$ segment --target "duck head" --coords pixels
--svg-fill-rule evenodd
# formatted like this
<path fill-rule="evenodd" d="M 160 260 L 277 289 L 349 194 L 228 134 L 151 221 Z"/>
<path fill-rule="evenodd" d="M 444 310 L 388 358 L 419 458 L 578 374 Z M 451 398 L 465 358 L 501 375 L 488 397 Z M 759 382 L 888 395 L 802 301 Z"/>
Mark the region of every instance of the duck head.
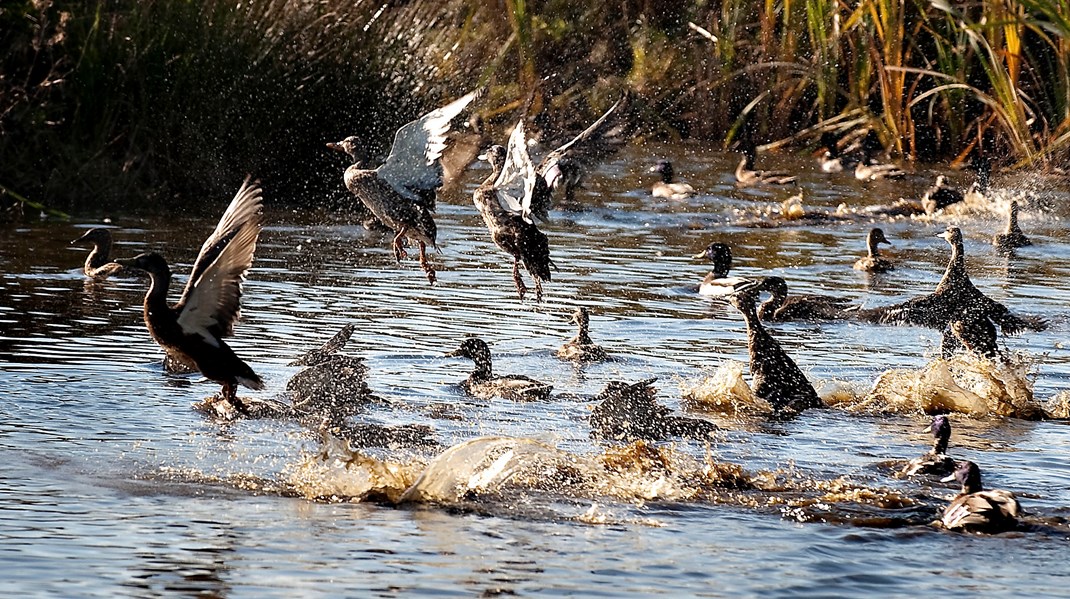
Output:
<path fill-rule="evenodd" d="M 961 244 L 962 240 L 961 230 L 957 227 L 953 226 L 948 226 L 945 231 L 936 236 L 943 239 L 953 246 Z"/>
<path fill-rule="evenodd" d="M 500 145 L 492 145 L 484 152 L 478 156 L 479 159 L 487 161 L 491 166 L 495 170 L 503 166 L 505 162 L 507 154 L 506 148 Z"/>
<path fill-rule="evenodd" d="M 78 238 L 71 241 L 69 245 L 81 245 L 110 246 L 112 240 L 110 230 L 103 228 L 92 228 Z"/>
<path fill-rule="evenodd" d="M 893 244 L 886 238 L 885 234 L 881 228 L 873 228 L 869 233 L 869 242 L 874 248 L 878 244 L 883 243 L 890 246 Z"/>
<path fill-rule="evenodd" d="M 571 315 L 570 322 L 585 330 L 589 327 L 589 311 L 584 307 L 578 307 Z"/>
<path fill-rule="evenodd" d="M 786 298 L 788 294 L 788 287 L 786 282 L 782 277 L 776 276 L 770 276 L 763 279 L 759 284 L 759 289 L 770 293 L 775 299 L 782 300 Z"/>
<path fill-rule="evenodd" d="M 489 348 L 485 342 L 481 339 L 476 337 L 470 337 L 463 340 L 460 346 L 455 350 L 446 354 L 445 357 L 459 357 L 468 358 L 478 362 L 482 357 L 489 360 L 490 352 Z"/>
<path fill-rule="evenodd" d="M 983 490 L 980 471 L 978 466 L 974 463 L 970 461 L 956 462 L 956 468 L 953 474 L 941 480 L 943 482 L 950 482 L 954 480 L 958 481 L 962 486 L 962 494 L 969 494 L 979 492 Z"/>
<path fill-rule="evenodd" d="M 731 267 L 732 261 L 732 255 L 729 245 L 718 242 L 713 242 L 701 252 L 692 256 L 693 259 L 708 259 L 714 266 L 714 270 L 719 277 L 726 276 Z"/>
<path fill-rule="evenodd" d="M 133 258 L 125 259 L 117 259 L 115 262 L 127 268 L 139 270 L 147 272 L 151 274 L 170 274 L 169 266 L 164 258 L 155 252 L 150 253 L 143 253 Z"/>
<path fill-rule="evenodd" d="M 932 421 L 924 430 L 932 432 L 934 439 L 934 446 L 933 453 L 940 454 L 946 454 L 947 449 L 951 433 L 951 427 L 949 419 L 946 415 L 937 415 Z"/>
<path fill-rule="evenodd" d="M 348 154 L 354 161 L 359 161 L 359 152 L 358 147 L 360 144 L 360 139 L 356 136 L 350 136 L 339 142 L 329 142 L 325 145 L 330 149 Z"/>
<path fill-rule="evenodd" d="M 667 183 L 671 183 L 674 177 L 674 170 L 670 161 L 663 159 L 659 159 L 655 166 L 650 167 L 649 172 L 660 174 L 663 182 Z"/>

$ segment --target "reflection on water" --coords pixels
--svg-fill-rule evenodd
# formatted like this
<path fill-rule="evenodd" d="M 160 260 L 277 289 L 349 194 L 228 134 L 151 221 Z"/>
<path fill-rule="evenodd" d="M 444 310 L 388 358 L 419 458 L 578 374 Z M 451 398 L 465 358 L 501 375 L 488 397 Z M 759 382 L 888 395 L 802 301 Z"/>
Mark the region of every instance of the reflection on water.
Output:
<path fill-rule="evenodd" d="M 386 240 L 337 214 L 271 206 L 232 345 L 269 384 L 256 398 L 276 398 L 296 369 L 286 364 L 350 322 L 357 328 L 345 351 L 367 358 L 369 386 L 386 403 L 369 405 L 358 418 L 371 424 L 428 424 L 443 447 L 487 436 L 508 436 L 508 448 L 459 482 L 460 469 L 431 470 L 440 484 L 426 501 L 454 503 L 453 509 L 397 501 L 442 450 L 350 450 L 349 467 L 328 456 L 315 431 L 287 420 L 258 420 L 219 425 L 189 408 L 217 389 L 194 376 L 166 375 L 140 318 L 144 279 L 86 282 L 79 269 L 85 253 L 66 244 L 94 222 L 4 225 L 0 238 L 0 500 L 0 559 L 8 590 L 66 596 L 181 593 L 258 595 L 439 593 L 606 594 L 908 593 L 943 592 L 968 575 L 970 595 L 1042 595 L 1057 586 L 1070 496 L 1069 437 L 1064 423 L 955 415 L 951 454 L 980 463 L 988 486 L 1018 491 L 1037 531 L 992 539 L 937 533 L 926 525 L 955 490 L 897 478 L 876 464 L 921 455 L 931 443 L 921 409 L 816 410 L 787 422 L 768 421 L 750 409 L 729 361 L 747 361 L 745 328 L 735 310 L 694 293 L 709 266 L 690 258 L 715 238 L 731 245 L 740 277 L 777 273 L 797 292 L 838 295 L 871 307 L 932 290 L 942 273 L 949 250 L 935 235 L 949 222 L 963 227 L 973 282 L 993 298 L 1051 321 L 1048 331 L 1005 339 L 1006 347 L 1029 356 L 1033 397 L 1043 404 L 1070 386 L 1070 355 L 1065 348 L 1070 250 L 1065 231 L 1067 196 L 1039 177 L 1012 181 L 1030 192 L 1020 220 L 1035 244 L 1009 259 L 993 253 L 989 237 L 1003 224 L 1003 204 L 930 219 L 882 221 L 898 269 L 876 280 L 854 271 L 870 222 L 754 229 L 739 225 L 779 206 L 793 189 L 736 189 L 730 176 L 736 157 L 677 147 L 629 149 L 589 181 L 580 210 L 560 211 L 546 228 L 558 270 L 541 306 L 516 301 L 507 257 L 493 246 L 463 191 L 439 204 L 439 286 L 429 287 L 418 268 L 394 262 Z M 827 398 L 836 388 L 863 396 L 885 370 L 927 368 L 940 350 L 934 331 L 833 323 L 777 323 L 772 331 Z M 659 402 L 698 411 L 724 428 L 715 441 L 611 447 L 591 439 L 587 423 L 593 397 L 611 380 L 631 381 L 659 377 Z M 172 261 L 180 283 L 218 215 L 179 212 L 173 218 L 137 220 L 114 217 L 117 256 L 158 249 Z M 498 371 L 532 375 L 556 387 L 552 401 L 531 403 L 466 398 L 457 385 L 471 365 L 442 357 L 470 333 L 489 341 Z M 931 180 L 859 183 L 804 171 L 801 177 L 805 210 L 861 208 L 919 194 Z M 593 338 L 618 359 L 577 369 L 552 354 L 574 331 L 568 317 L 577 302 L 591 309 Z M 646 168 L 654 155 L 672 158 L 681 178 L 706 193 L 682 202 L 652 199 Z M 736 404 L 696 392 L 711 375 L 739 395 Z M 993 550 L 1020 553 L 1015 570 L 990 568 Z M 770 167 L 812 168 L 809 161 L 769 157 Z"/>

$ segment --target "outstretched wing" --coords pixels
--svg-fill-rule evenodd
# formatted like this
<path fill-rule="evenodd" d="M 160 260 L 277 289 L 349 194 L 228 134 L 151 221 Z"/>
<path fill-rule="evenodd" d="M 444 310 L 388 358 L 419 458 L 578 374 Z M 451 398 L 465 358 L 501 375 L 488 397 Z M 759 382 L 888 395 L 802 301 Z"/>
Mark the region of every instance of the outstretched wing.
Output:
<path fill-rule="evenodd" d="M 402 196 L 415 201 L 419 201 L 418 191 L 433 191 L 442 185 L 442 169 L 439 159 L 446 146 L 446 136 L 450 129 L 450 122 L 463 111 L 479 92 L 474 91 L 447 105 L 431 112 L 418 119 L 407 124 L 397 131 L 390 154 L 383 165 L 378 170 L 378 176 Z"/>
<path fill-rule="evenodd" d="M 183 293 L 176 307 L 179 313 L 178 323 L 186 334 L 197 334 L 213 345 L 217 345 L 217 339 L 231 335 L 234 324 L 240 315 L 240 298 L 245 274 L 251 266 L 259 233 L 262 227 L 262 190 L 247 177 L 213 232 L 203 244 Z"/>
<path fill-rule="evenodd" d="M 523 119 L 517 123 L 509 138 L 504 165 L 494 185 L 495 190 L 500 203 L 505 209 L 521 216 L 526 221 L 530 223 L 531 201 L 535 183 L 535 170 L 527 151 L 526 138 L 524 130 Z"/>
<path fill-rule="evenodd" d="M 537 170 L 551 189 L 555 190 L 567 181 L 570 169 L 574 174 L 572 184 L 578 184 L 584 173 L 594 168 L 601 162 L 616 152 L 626 144 L 628 136 L 626 122 L 621 117 L 624 111 L 623 107 L 627 102 L 628 96 L 624 96 L 613 105 L 596 121 L 572 140 L 546 155 L 539 165 Z"/>

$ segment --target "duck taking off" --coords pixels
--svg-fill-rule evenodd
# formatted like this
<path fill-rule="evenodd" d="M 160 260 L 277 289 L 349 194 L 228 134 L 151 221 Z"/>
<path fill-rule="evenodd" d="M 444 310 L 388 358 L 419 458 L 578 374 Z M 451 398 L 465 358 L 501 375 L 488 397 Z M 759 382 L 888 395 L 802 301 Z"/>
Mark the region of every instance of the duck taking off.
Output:
<path fill-rule="evenodd" d="M 83 271 L 87 277 L 97 280 L 103 280 L 122 271 L 122 266 L 115 262 L 111 261 L 110 256 L 112 245 L 112 237 L 110 231 L 104 228 L 92 228 L 80 237 L 70 242 L 71 245 L 91 245 L 92 249 L 84 264 Z"/>
<path fill-rule="evenodd" d="M 205 377 L 222 385 L 222 397 L 242 413 L 248 413 L 246 406 L 236 397 L 237 384 L 256 390 L 264 388 L 262 380 L 222 339 L 233 334 L 234 325 L 240 316 L 240 301 L 245 274 L 251 266 L 262 223 L 262 190 L 247 178 L 235 196 L 213 232 L 203 244 L 181 297 L 174 305 L 167 305 L 167 294 L 172 274 L 165 259 L 156 253 L 143 253 L 134 258 L 117 260 L 123 267 L 147 272 L 152 280 L 144 301 L 144 319 L 151 336 L 175 360 L 200 371 Z"/>
<path fill-rule="evenodd" d="M 418 242 L 420 263 L 431 285 L 436 281 L 435 270 L 427 259 L 426 250 L 428 245 L 435 246 L 437 231 L 433 216 L 436 190 L 443 184 L 443 171 L 439 160 L 446 146 L 446 136 L 450 129 L 450 123 L 476 98 L 477 92 L 471 92 L 461 98 L 418 119 L 407 124 L 397 131 L 390 154 L 379 168 L 368 170 L 355 163 L 345 170 L 344 179 L 346 186 L 374 215 L 396 233 L 392 246 L 395 258 L 400 262 L 406 255 L 404 248 L 407 238 Z M 356 162 L 360 140 L 353 135 L 340 142 L 326 144 L 329 148 L 348 153 Z"/>
<path fill-rule="evenodd" d="M 521 261 L 535 282 L 536 302 L 542 302 L 542 282 L 551 280 L 551 266 L 548 239 L 532 221 L 531 203 L 537 176 L 527 152 L 523 121 L 519 121 L 510 136 L 508 149 L 493 145 L 485 154 L 492 167 L 492 172 L 473 194 L 473 202 L 479 210 L 495 244 L 514 258 L 513 278 L 519 296 L 522 302 L 527 289 L 519 272 L 519 265 Z"/>

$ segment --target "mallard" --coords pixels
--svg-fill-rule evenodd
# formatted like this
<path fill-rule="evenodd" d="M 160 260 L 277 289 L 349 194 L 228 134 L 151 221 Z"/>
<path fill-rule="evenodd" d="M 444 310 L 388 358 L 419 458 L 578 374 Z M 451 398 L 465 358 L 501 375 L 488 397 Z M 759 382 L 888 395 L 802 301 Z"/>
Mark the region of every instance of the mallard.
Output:
<path fill-rule="evenodd" d="M 912 476 L 917 474 L 945 476 L 955 470 L 955 461 L 946 455 L 951 433 L 951 426 L 948 417 L 944 415 L 939 415 L 934 417 L 930 424 L 926 426 L 924 430 L 933 434 L 934 441 L 932 450 L 925 454 L 908 462 L 901 471 L 904 476 Z"/>
<path fill-rule="evenodd" d="M 947 529 L 968 532 L 995 533 L 1011 530 L 1017 527 L 1017 518 L 1021 510 L 1020 505 L 1013 493 L 1005 490 L 983 490 L 980 471 L 975 463 L 968 461 L 957 462 L 953 475 L 941 480 L 946 483 L 956 479 L 962 486 L 961 491 L 944 511 L 941 520 L 942 525 Z"/>
<path fill-rule="evenodd" d="M 854 168 L 859 161 L 860 157 L 854 152 L 848 153 L 842 152 L 839 147 L 839 137 L 831 131 L 824 131 L 821 136 L 821 144 L 826 150 L 819 160 L 820 169 L 824 172 L 829 173 L 837 173 L 845 170 Z"/>
<path fill-rule="evenodd" d="M 797 412 L 805 409 L 824 406 L 821 399 L 800 369 L 765 328 L 759 318 L 755 304 L 760 292 L 760 284 L 753 284 L 745 287 L 731 296 L 730 301 L 743 314 L 747 327 L 752 387 L 755 394 L 771 404 L 774 410 Z"/>
<path fill-rule="evenodd" d="M 496 245 L 514 258 L 513 279 L 521 302 L 527 289 L 520 275 L 519 266 L 521 260 L 535 282 L 536 302 L 542 302 L 542 282 L 551 280 L 551 267 L 553 263 L 550 258 L 548 238 L 538 228 L 531 219 L 530 209 L 534 184 L 537 177 L 527 153 L 523 121 L 519 121 L 510 136 L 508 150 L 499 146 L 492 146 L 485 155 L 492 167 L 492 172 L 473 194 L 473 202 L 478 209 Z"/>
<path fill-rule="evenodd" d="M 848 308 L 849 300 L 841 298 L 835 298 L 813 295 L 799 295 L 789 296 L 787 283 L 781 276 L 764 277 L 756 286 L 756 289 L 770 293 L 771 298 L 762 303 L 758 311 L 759 318 L 764 322 L 811 321 L 822 320 L 840 320 L 850 316 L 844 311 Z"/>
<path fill-rule="evenodd" d="M 707 439 L 719 429 L 713 423 L 702 419 L 677 416 L 667 407 L 658 403 L 653 385 L 658 379 L 652 378 L 632 384 L 612 380 L 595 399 L 598 403 L 591 412 L 589 419 L 593 435 L 600 438 L 625 441 L 640 439 L 647 440 L 662 440 L 673 436 Z"/>
<path fill-rule="evenodd" d="M 110 260 L 110 256 L 112 245 L 112 239 L 111 232 L 104 228 L 93 228 L 69 243 L 73 245 L 91 245 L 92 249 L 85 262 L 83 270 L 86 276 L 98 280 L 103 280 L 122 271 L 123 266 Z"/>
<path fill-rule="evenodd" d="M 783 185 L 796 183 L 796 177 L 784 172 L 766 171 L 755 170 L 754 166 L 757 152 L 755 145 L 746 137 L 740 146 L 743 156 L 735 171 L 738 188 L 762 184 Z"/>
<path fill-rule="evenodd" d="M 605 350 L 593 342 L 589 335 L 589 314 L 587 308 L 580 306 L 572 314 L 570 322 L 578 326 L 578 330 L 576 335 L 557 350 L 556 356 L 561 359 L 577 362 L 595 362 L 609 360 L 609 355 Z"/>
<path fill-rule="evenodd" d="M 923 196 L 921 202 L 926 214 L 932 214 L 949 206 L 960 202 L 964 200 L 965 194 L 960 188 L 950 185 L 944 175 L 938 175 L 933 186 L 928 189 Z"/>
<path fill-rule="evenodd" d="M 867 245 L 868 255 L 857 260 L 853 266 L 854 270 L 875 273 L 882 273 L 894 270 L 895 266 L 891 261 L 881 256 L 878 248 L 878 244 L 883 243 L 892 245 L 885 235 L 881 228 L 872 228 L 867 235 Z"/>
<path fill-rule="evenodd" d="M 713 264 L 713 270 L 705 276 L 698 289 L 699 294 L 706 296 L 717 297 L 725 296 L 733 292 L 742 286 L 751 283 L 751 280 L 740 277 L 728 277 L 732 264 L 732 255 L 729 245 L 718 242 L 713 242 L 704 251 L 694 255 L 692 259 L 707 259 Z"/>
<path fill-rule="evenodd" d="M 314 414 L 327 416 L 336 421 L 356 412 L 367 403 L 378 399 L 371 392 L 366 382 L 367 367 L 361 358 L 340 353 L 356 328 L 353 324 L 348 324 L 322 346 L 312 350 L 290 363 L 289 366 L 304 366 L 287 382 L 286 389 L 296 413 L 302 415 Z"/>
<path fill-rule="evenodd" d="M 451 121 L 464 110 L 478 93 L 473 92 L 408 124 L 397 131 L 391 151 L 384 164 L 373 170 L 365 169 L 356 163 L 345 169 L 344 180 L 347 188 L 381 221 L 395 231 L 392 248 L 398 263 L 407 255 L 404 249 L 405 239 L 412 239 L 419 244 L 419 261 L 430 283 L 434 284 L 436 277 L 435 270 L 427 259 L 426 250 L 428 245 L 435 246 L 437 233 L 433 215 L 436 191 L 442 184 L 442 168 L 439 160 L 445 147 Z M 340 142 L 326 144 L 329 148 L 349 154 L 353 160 L 357 160 L 359 139 L 352 136 Z"/>
<path fill-rule="evenodd" d="M 675 175 L 671 162 L 662 158 L 657 164 L 649 169 L 650 172 L 660 174 L 661 180 L 654 184 L 651 192 L 653 197 L 657 197 L 675 200 L 683 200 L 695 196 L 697 193 L 691 185 L 673 181 Z"/>
<path fill-rule="evenodd" d="M 1017 248 L 1032 245 L 1031 241 L 1022 231 L 1019 227 L 1018 221 L 1019 206 L 1017 200 L 1011 200 L 1007 225 L 1004 232 L 994 235 L 992 243 L 1000 253 L 1009 253 Z M 88 273 L 88 261 L 87 263 L 87 275 Z"/>
<path fill-rule="evenodd" d="M 952 246 L 952 254 L 942 279 L 933 293 L 890 306 L 860 310 L 855 313 L 859 319 L 886 324 L 911 324 L 943 331 L 954 319 L 987 319 L 998 325 L 1005 334 L 1016 334 L 1027 329 L 1039 331 L 1047 327 L 1046 321 L 1037 317 L 1015 315 L 1003 305 L 987 297 L 973 285 L 966 269 L 962 236 L 959 227 L 949 226 L 944 232 L 938 235 Z M 969 316 L 961 316 L 968 309 L 972 311 Z"/>
<path fill-rule="evenodd" d="M 575 204 L 575 190 L 581 187 L 587 173 L 626 144 L 628 140 L 630 131 L 624 113 L 629 99 L 626 95 L 615 103 L 598 119 L 574 138 L 546 155 L 535 170 L 537 176 L 530 209 L 532 215 L 545 222 L 549 219 L 548 213 L 552 206 L 552 194 L 559 189 L 563 189 L 566 203 Z"/>
<path fill-rule="evenodd" d="M 484 341 L 474 336 L 464 340 L 458 349 L 446 354 L 446 357 L 463 357 L 471 359 L 475 364 L 475 369 L 461 385 L 464 391 L 471 396 L 484 399 L 499 397 L 506 399 L 529 401 L 548 399 L 553 387 L 522 375 L 503 375 L 497 376 L 493 374 L 490 350 Z"/>
<path fill-rule="evenodd" d="M 215 229 L 202 246 L 182 295 L 178 302 L 171 306 L 167 305 L 167 294 L 172 274 L 165 259 L 156 253 L 144 253 L 130 259 L 116 260 L 124 267 L 147 272 L 152 280 L 144 301 L 144 319 L 151 336 L 174 359 L 199 370 L 205 377 L 222 385 L 221 397 L 242 413 L 248 413 L 246 406 L 236 395 L 238 383 L 256 391 L 265 388 L 262 379 L 222 340 L 233 334 L 234 326 L 240 315 L 240 299 L 245 275 L 252 263 L 258 237 L 262 227 L 262 190 L 247 178 L 231 202 Z"/>
<path fill-rule="evenodd" d="M 905 173 L 893 164 L 883 164 L 878 162 L 877 157 L 884 152 L 884 147 L 875 131 L 870 130 L 863 139 L 861 145 L 862 156 L 855 168 L 855 178 L 864 181 L 871 181 L 883 179 L 897 179 L 905 177 Z"/>

